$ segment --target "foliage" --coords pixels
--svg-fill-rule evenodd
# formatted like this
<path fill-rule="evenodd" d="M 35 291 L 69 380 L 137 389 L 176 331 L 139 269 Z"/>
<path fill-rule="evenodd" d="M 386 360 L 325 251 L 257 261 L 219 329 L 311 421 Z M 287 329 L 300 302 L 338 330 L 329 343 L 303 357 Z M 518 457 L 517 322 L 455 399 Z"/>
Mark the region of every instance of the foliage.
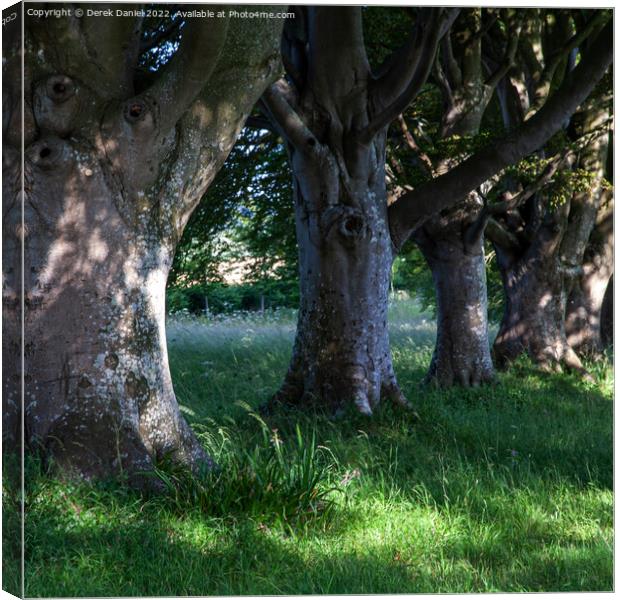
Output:
<path fill-rule="evenodd" d="M 394 11 L 394 7 L 368 6 L 362 8 L 362 15 L 366 50 L 372 69 L 378 69 L 381 65 L 395 50 L 403 45 L 410 34 L 415 18 L 416 8 L 403 6 Z"/>
<path fill-rule="evenodd" d="M 229 263 L 248 261 L 252 264 L 246 280 L 263 283 L 269 280 L 297 280 L 297 255 L 290 172 L 284 148 L 276 137 L 270 133 L 245 128 L 226 162 L 190 219 L 176 252 L 168 286 L 181 287 L 218 281 L 222 279 L 220 266 Z"/>
<path fill-rule="evenodd" d="M 294 329 L 293 317 L 232 319 L 206 325 L 200 320 L 183 319 L 169 322 L 169 348 L 174 384 L 183 412 L 222 466 L 219 486 L 166 471 L 180 486 L 156 496 L 142 496 L 115 484 L 77 484 L 54 480 L 38 463 L 28 462 L 26 510 L 26 596 L 220 595 L 611 590 L 613 583 L 613 483 L 612 422 L 613 372 L 610 361 L 589 365 L 597 384 L 587 384 L 572 376 L 539 373 L 525 360 L 500 377 L 497 386 L 443 391 L 419 388 L 433 350 L 433 320 L 411 301 L 391 305 L 391 334 L 397 375 L 421 418 L 416 424 L 409 415 L 386 406 L 371 420 L 356 415 L 341 421 L 295 412 L 260 422 L 250 413 L 276 389 L 287 366 Z M 312 477 L 331 505 L 297 510 L 306 501 Z M 5 537 L 19 539 L 18 520 L 5 515 Z M 18 579 L 17 562 L 5 564 L 5 586 Z M 281 462 L 271 444 L 275 430 L 283 441 Z M 239 484 L 239 502 L 234 497 L 235 485 L 225 482 L 228 477 Z M 230 512 L 218 511 L 216 502 L 227 502 Z M 342 492 L 327 492 L 334 485 Z"/>
<path fill-rule="evenodd" d="M 297 307 L 299 302 L 299 290 L 297 282 L 289 280 L 265 279 L 256 283 L 251 283 L 232 285 L 217 282 L 200 285 L 169 287 L 166 292 L 167 314 L 186 313 L 197 314 L 205 314 L 207 303 L 210 314 L 227 313 L 244 310 L 273 309 L 282 307 L 287 308 Z"/>

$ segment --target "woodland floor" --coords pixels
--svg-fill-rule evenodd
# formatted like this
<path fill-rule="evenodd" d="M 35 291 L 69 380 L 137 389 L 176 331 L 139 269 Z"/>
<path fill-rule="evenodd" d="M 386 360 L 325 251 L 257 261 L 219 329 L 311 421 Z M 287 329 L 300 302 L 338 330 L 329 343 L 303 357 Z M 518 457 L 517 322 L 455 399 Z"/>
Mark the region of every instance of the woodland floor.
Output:
<path fill-rule="evenodd" d="M 523 361 L 492 386 L 470 390 L 421 390 L 417 387 L 431 358 L 434 330 L 432 315 L 419 313 L 411 301 L 393 305 L 391 330 L 395 365 L 400 382 L 422 418 L 416 425 L 409 415 L 386 407 L 371 419 L 350 415 L 336 422 L 320 416 L 292 413 L 262 422 L 254 411 L 276 388 L 285 371 L 294 332 L 294 314 L 286 312 L 251 317 L 235 316 L 213 321 L 174 317 L 169 324 L 169 350 L 175 388 L 184 412 L 221 468 L 218 473 L 192 478 L 163 463 L 159 477 L 170 486 L 169 493 L 145 498 L 113 482 L 106 485 L 66 484 L 52 478 L 32 459 L 27 466 L 25 589 L 26 596 L 128 596 L 525 591 L 612 590 L 613 529 L 612 452 L 612 367 L 609 361 L 589 365 L 598 383 L 588 385 L 569 375 L 537 373 Z M 19 524 L 15 511 L 17 492 L 7 478 L 11 466 L 5 468 L 4 505 L 4 590 L 18 587 Z"/>

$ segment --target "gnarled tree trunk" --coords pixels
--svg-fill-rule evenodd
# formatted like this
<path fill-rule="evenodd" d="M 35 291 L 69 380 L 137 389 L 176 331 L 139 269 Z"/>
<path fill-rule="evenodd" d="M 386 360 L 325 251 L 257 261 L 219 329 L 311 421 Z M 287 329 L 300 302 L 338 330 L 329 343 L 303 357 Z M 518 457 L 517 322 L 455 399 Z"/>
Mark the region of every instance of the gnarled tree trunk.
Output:
<path fill-rule="evenodd" d="M 483 202 L 472 193 L 455 207 L 444 211 L 428 220 L 413 236 L 431 269 L 435 285 L 437 309 L 437 337 L 435 349 L 425 381 L 447 387 L 457 383 L 465 387 L 494 380 L 494 372 L 488 336 L 488 310 L 483 231 L 472 231 Z M 512 37 L 506 40 L 503 59 L 488 78 L 483 75 L 481 36 L 477 35 L 483 26 L 482 8 L 464 9 L 442 42 L 434 76 L 442 92 L 443 106 L 440 134 L 445 139 L 455 136 L 473 136 L 478 134 L 484 113 L 491 99 L 495 87 L 507 70 L 515 51 L 519 33 L 518 27 L 511 26 L 509 33 Z M 458 164 L 459 159 L 445 158 L 429 175 L 436 176 L 445 173 Z"/>
<path fill-rule="evenodd" d="M 470 240 L 465 234 L 477 212 L 470 207 L 471 202 L 465 202 L 426 223 L 423 227 L 414 233 L 413 238 L 423 254 L 432 272 L 435 286 L 437 309 L 437 337 L 434 352 L 425 381 L 445 387 L 457 384 L 464 386 L 474 386 L 494 380 L 494 371 L 490 353 L 488 330 L 486 274 L 482 236 L 476 235 Z"/>
<path fill-rule="evenodd" d="M 297 330 L 292 360 L 284 383 L 274 400 L 319 405 L 332 411 L 339 411 L 351 400 L 360 412 L 369 415 L 384 394 L 399 402 L 405 402 L 397 385 L 390 354 L 387 323 L 387 307 L 392 251 L 388 227 L 383 165 L 381 161 L 375 162 L 371 175 L 357 178 L 342 174 L 336 159 L 327 146 L 321 146 L 304 155 L 292 149 L 297 237 L 299 246 L 300 282 L 301 293 Z"/>
<path fill-rule="evenodd" d="M 364 46 L 360 7 L 315 7 L 298 10 L 298 19 L 285 27 L 283 50 L 289 78 L 273 85 L 263 97 L 266 112 L 287 141 L 294 178 L 296 222 L 300 270 L 300 310 L 293 356 L 285 381 L 272 401 L 319 405 L 333 412 L 350 405 L 363 414 L 370 414 L 383 395 L 402 405 L 408 405 L 397 384 L 390 356 L 387 323 L 388 292 L 393 253 L 387 215 L 388 209 L 384 167 L 386 127 L 419 90 L 428 75 L 438 41 L 454 15 L 450 11 L 421 9 L 402 61 L 390 60 L 382 75 L 373 78 Z"/>
<path fill-rule="evenodd" d="M 585 350 L 585 338 L 599 340 L 599 314 L 605 288 L 610 275 L 611 251 L 611 240 L 601 242 L 601 257 L 592 256 L 584 263 L 584 254 L 604 195 L 602 183 L 606 161 L 609 135 L 606 126 L 610 112 L 603 98 L 596 96 L 588 100 L 581 112 L 574 115 L 575 129 L 579 138 L 587 141 L 575 166 L 590 174 L 587 189 L 574 192 L 560 208 L 554 209 L 546 205 L 550 202 L 535 198 L 530 204 L 529 210 L 521 211 L 526 232 L 514 237 L 517 242 L 514 248 L 496 247 L 506 295 L 505 312 L 494 347 L 494 353 L 501 365 L 505 365 L 522 352 L 526 352 L 532 360 L 544 367 L 564 365 L 582 373 L 586 373 L 574 349 Z M 539 227 L 537 222 L 541 213 L 547 213 Z M 587 298 L 594 295 L 599 298 Z"/>
<path fill-rule="evenodd" d="M 165 339 L 165 284 L 176 244 L 191 213 L 230 150 L 250 109 L 274 74 L 280 22 L 270 20 L 259 23 L 221 19 L 195 19 L 184 26 L 180 48 L 147 89 L 137 89 L 135 75 L 141 35 L 140 21 L 131 19 L 64 18 L 48 21 L 26 18 L 26 89 L 33 102 L 26 105 L 24 213 L 25 335 L 25 421 L 27 446 L 43 449 L 65 472 L 93 478 L 126 472 L 136 484 L 141 472 L 150 470 L 154 459 L 163 455 L 192 466 L 210 461 L 178 409 L 169 372 Z M 10 174 L 11 189 L 4 189 L 10 223 L 21 211 L 21 186 L 17 153 L 8 150 L 5 174 Z M 5 120 L 5 144 L 19 144 L 20 111 L 12 111 Z M 5 435 L 15 438 L 15 409 L 5 416 Z M 12 303 L 19 275 L 15 269 L 5 292 Z M 13 316 L 12 304 L 5 302 L 5 319 Z M 13 372 L 4 378 L 15 391 Z"/>
<path fill-rule="evenodd" d="M 608 290 L 613 290 L 613 283 L 609 284 L 613 275 L 613 200 L 610 194 L 604 194 L 610 199 L 602 202 L 597 218 L 597 223 L 591 234 L 584 256 L 583 265 L 570 290 L 566 310 L 565 327 L 569 344 L 580 354 L 596 354 L 602 351 L 612 340 L 607 339 L 605 331 L 609 328 L 609 319 L 605 322 L 603 312 L 604 300 Z M 613 318 L 613 305 L 611 314 Z"/>
<path fill-rule="evenodd" d="M 494 358 L 500 367 L 505 367 L 524 352 L 543 368 L 556 368 L 564 364 L 581 372 L 582 365 L 567 341 L 564 328 L 564 314 L 565 298 L 564 281 L 559 266 L 559 248 L 564 228 L 561 223 L 566 221 L 566 207 L 547 217 L 547 222 L 539 230 L 536 241 L 523 254 L 496 247 L 499 266 L 505 293 L 505 305 L 504 314 L 493 347 Z"/>

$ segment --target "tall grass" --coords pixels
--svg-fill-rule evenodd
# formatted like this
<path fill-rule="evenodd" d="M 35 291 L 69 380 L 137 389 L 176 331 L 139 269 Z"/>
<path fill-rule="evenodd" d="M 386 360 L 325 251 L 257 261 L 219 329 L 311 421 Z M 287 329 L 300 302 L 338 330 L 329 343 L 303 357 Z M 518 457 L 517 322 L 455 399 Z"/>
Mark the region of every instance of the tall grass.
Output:
<path fill-rule="evenodd" d="M 540 374 L 523 360 L 493 386 L 442 391 L 418 387 L 432 354 L 434 335 L 432 320 L 408 301 L 393 305 L 391 332 L 396 370 L 401 384 L 421 417 L 418 423 L 407 413 L 384 406 L 371 419 L 351 414 L 337 420 L 309 413 L 289 412 L 262 419 L 256 409 L 276 388 L 287 367 L 294 330 L 294 314 L 275 312 L 264 319 L 251 314 L 217 322 L 182 318 L 169 322 L 169 350 L 174 383 L 183 411 L 219 467 L 213 472 L 192 475 L 163 460 L 156 474 L 168 491 L 147 498 L 114 483 L 94 485 L 60 482 L 32 459 L 28 466 L 26 538 L 26 592 L 28 596 L 186 595 L 610 590 L 612 586 L 613 505 L 612 478 L 612 369 L 609 361 L 589 365 L 597 383 L 584 383 L 572 375 Z M 4 571 L 5 583 L 18 575 L 10 564 Z M 15 535 L 15 525 L 5 519 L 5 535 Z"/>
<path fill-rule="evenodd" d="M 263 419 L 246 403 L 239 404 L 259 426 L 254 444 L 248 444 L 242 432 L 237 427 L 226 427 L 211 421 L 212 428 L 204 430 L 199 436 L 209 454 L 216 462 L 216 468 L 199 473 L 192 472 L 169 461 L 164 461 L 158 465 L 153 476 L 164 484 L 168 495 L 157 497 L 166 508 L 173 506 L 179 515 L 189 510 L 202 512 L 211 516 L 228 517 L 241 515 L 252 518 L 269 519 L 288 525 L 306 521 L 325 522 L 334 504 L 334 495 L 341 490 L 335 475 L 337 463 L 327 448 L 318 446 L 314 429 L 306 439 L 298 424 L 291 439 L 283 439 L 277 429 L 270 429 Z"/>

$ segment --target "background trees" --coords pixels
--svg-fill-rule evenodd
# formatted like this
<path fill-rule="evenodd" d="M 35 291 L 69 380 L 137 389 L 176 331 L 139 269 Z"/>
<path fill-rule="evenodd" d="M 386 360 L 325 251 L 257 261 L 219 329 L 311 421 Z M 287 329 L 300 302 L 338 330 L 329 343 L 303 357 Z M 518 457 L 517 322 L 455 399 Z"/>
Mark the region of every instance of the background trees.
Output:
<path fill-rule="evenodd" d="M 544 161 L 562 156 L 562 167 L 555 172 L 553 186 L 509 202 L 497 213 L 499 217 L 488 231 L 496 250 L 506 296 L 506 309 L 494 347 L 495 358 L 501 363 L 509 362 L 523 352 L 543 366 L 565 365 L 582 372 L 581 363 L 567 339 L 564 326 L 567 300 L 574 287 L 576 294 L 587 242 L 595 224 L 599 207 L 607 205 L 605 176 L 610 127 L 609 83 L 606 77 L 589 98 L 565 125 L 567 130 L 538 154 Z M 527 32 L 520 49 L 521 63 L 511 72 L 502 101 L 504 118 L 509 129 L 528 117 L 544 102 L 553 86 L 570 75 L 574 66 L 574 50 L 587 51 L 596 32 L 601 30 L 609 16 L 603 11 L 584 14 L 580 11 L 543 12 L 526 14 Z M 598 286 L 599 307 L 610 272 L 601 264 L 597 275 L 606 281 Z M 513 174 L 517 186 L 522 185 L 524 172 Z M 583 335 L 592 339 L 592 330 L 586 324 Z M 578 348 L 578 335 L 572 338 Z M 577 324 L 573 313 L 573 328 Z"/>
<path fill-rule="evenodd" d="M 289 372 L 275 399 L 338 409 L 349 404 L 368 415 L 383 396 L 405 406 L 392 366 L 387 333 L 387 301 L 393 258 L 414 235 L 432 268 L 439 299 L 439 336 L 430 377 L 442 383 L 476 384 L 492 377 L 487 342 L 483 231 L 493 240 L 509 303 L 495 353 L 509 360 L 524 349 L 539 357 L 532 340 L 515 339 L 525 314 L 553 304 L 554 322 L 564 329 L 564 297 L 571 294 L 571 338 L 600 329 L 595 319 L 605 285 L 586 279 L 595 269 L 579 268 L 585 257 L 594 264 L 608 262 L 610 239 L 604 225 L 606 203 L 579 190 L 569 202 L 549 203 L 541 192 L 552 177 L 567 179 L 566 165 L 596 174 L 596 189 L 603 189 L 606 108 L 597 99 L 584 103 L 611 62 L 611 26 L 604 12 L 541 11 L 516 12 L 420 8 L 398 12 L 378 8 L 380 18 L 365 27 L 362 8 L 299 7 L 280 39 L 284 74 L 278 64 L 279 23 L 247 32 L 242 21 L 173 19 L 145 22 L 121 18 L 107 37 L 87 19 L 28 23 L 27 87 L 32 93 L 26 109 L 26 231 L 19 230 L 18 90 L 6 87 L 5 218 L 14 234 L 7 243 L 6 259 L 17 264 L 20 235 L 26 239 L 28 434 L 31 444 L 41 443 L 63 464 L 88 475 L 149 466 L 152 457 L 168 453 L 190 464 L 206 458 L 178 412 L 166 363 L 163 287 L 179 240 L 192 212 L 231 149 L 243 123 L 262 92 L 259 108 L 235 153 L 231 169 L 190 225 L 192 235 L 177 255 L 170 281 L 176 285 L 219 279 L 221 271 L 212 267 L 243 244 L 252 258 L 256 284 L 276 276 L 288 286 L 299 267 L 301 305 L 296 342 Z M 561 284 L 525 283 L 523 265 L 536 270 L 527 258 L 543 243 L 555 245 L 548 253 Z M 17 378 L 6 379 L 6 431 L 15 433 Z M 19 269 L 13 270 L 5 287 L 7 318 L 15 317 Z M 419 128 L 434 97 L 442 101 L 431 136 Z M 569 124 L 570 153 L 553 152 L 552 134 Z M 527 286 L 561 301 L 518 308 L 520 300 L 535 298 Z M 99 85 L 84 53 L 87 49 L 103 55 Z M 533 173 L 509 170 L 523 158 L 544 151 L 549 155 L 531 159 Z M 396 173 L 404 160 L 396 145 L 404 147 L 417 169 Z M 203 243 L 232 230 L 227 249 Z M 481 124 L 497 123 L 500 114 L 508 131 L 480 132 Z M 65 39 L 67 55 L 47 57 L 46 50 Z M 293 212 L 289 207 L 286 162 L 293 177 Z M 7 74 L 20 67 L 11 59 L 4 64 Z M 564 356 L 577 365 L 562 338 Z M 79 443 L 102 451 L 82 453 Z M 80 323 L 78 335 L 67 324 Z M 570 118 L 579 105 L 583 115 Z"/>
<path fill-rule="evenodd" d="M 397 213 L 397 198 L 407 192 L 413 200 L 418 187 L 442 190 L 442 181 L 429 181 L 449 172 L 473 154 L 472 163 L 486 169 L 487 177 L 477 176 L 477 192 L 463 192 L 468 199 L 415 227 L 414 235 L 433 271 L 438 303 L 438 337 L 436 350 L 427 379 L 443 384 L 476 384 L 493 377 L 488 341 L 485 266 L 494 249 L 483 245 L 485 229 L 495 244 L 497 256 L 504 256 L 497 244 L 507 240 L 504 210 L 515 212 L 517 203 L 534 202 L 547 207 L 550 198 L 567 198 L 569 188 L 589 182 L 595 165 L 590 157 L 588 169 L 564 160 L 548 165 L 540 139 L 550 134 L 532 126 L 519 137 L 536 151 L 524 162 L 510 168 L 526 148 L 517 148 L 509 136 L 502 145 L 505 130 L 513 133 L 518 125 L 538 114 L 547 100 L 564 82 L 564 101 L 572 95 L 570 76 L 578 56 L 582 60 L 609 17 L 604 11 L 524 11 L 463 9 L 440 44 L 431 79 L 422 86 L 423 92 L 394 123 L 387 138 L 388 158 L 388 193 L 392 195 L 393 215 Z M 379 74 L 417 19 L 422 20 L 424 12 L 406 8 L 396 20 L 392 10 L 371 9 L 372 19 L 364 12 L 364 46 L 372 69 Z M 539 125 L 558 128 L 568 124 L 571 111 L 553 102 L 537 116 Z M 496 266 L 492 267 L 493 305 L 497 313 L 504 293 L 532 298 L 531 294 L 518 293 L 512 285 L 503 292 Z M 544 41 L 539 70 L 527 81 L 517 81 L 523 75 L 535 45 Z M 513 106 L 517 88 L 528 91 L 537 101 L 520 108 Z M 438 209 L 434 204 L 453 198 L 454 188 L 442 197 L 429 193 L 428 215 Z M 503 195 L 516 184 L 520 199 L 510 204 L 502 203 Z M 303 86 L 291 64 L 288 85 Z M 493 147 L 519 151 L 511 156 L 493 155 Z M 413 285 L 419 289 L 430 280 L 419 277 L 419 267 Z M 600 95 L 589 100 L 598 110 L 605 111 Z M 277 228 L 279 239 L 290 239 L 290 230 Z M 573 133 L 574 142 L 580 137 L 579 153 L 585 152 L 583 136 Z M 273 127 L 259 118 L 252 121 L 256 127 Z M 287 213 L 286 201 L 271 204 Z M 584 194 L 598 203 L 598 192 Z M 547 153 L 560 143 L 557 137 L 548 148 Z M 295 263 L 292 252 L 287 252 L 289 265 Z M 527 102 L 527 94 L 521 93 L 521 102 Z M 393 229 L 399 228 L 397 218 L 393 220 Z M 409 215 L 416 211 L 412 201 Z M 472 180 L 462 188 L 470 190 Z M 517 355 L 526 346 L 520 343 Z M 476 174 L 468 168 L 467 177 Z M 334 300 L 325 304 L 333 308 Z"/>
<path fill-rule="evenodd" d="M 299 195 L 308 198 L 323 188 L 316 205 L 301 206 L 297 213 L 302 299 L 298 335 L 291 367 L 277 399 L 289 401 L 305 396 L 330 405 L 338 404 L 329 398 L 352 398 L 360 412 L 369 413 L 382 393 L 404 403 L 388 360 L 385 326 L 388 264 L 373 265 L 378 255 L 391 258 L 412 233 L 431 228 L 433 216 L 452 206 L 481 184 L 542 146 L 589 94 L 610 63 L 609 26 L 592 42 L 589 52 L 548 101 L 516 131 L 485 146 L 457 166 L 401 196 L 384 212 L 387 202 L 383 172 L 386 126 L 408 105 L 426 81 L 436 52 L 427 53 L 430 41 L 437 45 L 454 21 L 457 12 L 418 12 L 411 36 L 403 48 L 387 59 L 373 84 L 358 17 L 352 9 L 343 9 L 324 31 L 331 32 L 329 41 L 310 35 L 326 17 L 319 8 L 308 12 L 307 32 L 291 33 L 289 61 L 285 60 L 288 79 L 270 88 L 264 99 L 268 111 L 294 149 L 302 149 L 302 157 L 314 156 L 316 164 L 312 169 L 303 161 L 297 165 L 294 152 L 290 158 Z M 440 319 L 438 352 L 435 357 L 435 370 L 443 352 L 447 384 L 455 380 L 473 385 L 491 376 L 491 365 L 487 350 L 486 297 L 482 259 L 482 234 L 487 217 L 486 210 L 479 219 L 458 216 L 454 241 L 441 248 L 436 243 L 448 226 L 445 221 L 424 237 L 433 241 L 432 266 L 450 262 L 435 279 L 447 298 L 457 299 Z M 468 62 L 479 42 L 464 44 L 463 66 L 467 66 L 470 79 L 459 84 L 469 89 L 479 83 L 475 102 L 470 99 L 448 103 L 448 116 L 464 105 L 459 117 L 445 116 L 442 134 L 466 122 L 477 123 L 492 89 L 506 72 L 517 49 L 512 39 L 506 39 L 505 60 L 484 84 L 480 83 L 480 57 L 475 66 Z M 472 359 L 471 342 L 442 344 L 444 324 L 448 330 L 455 304 L 465 308 L 447 339 L 467 338 L 462 330 L 473 332 L 483 357 Z M 465 255 L 476 253 L 478 267 L 458 280 Z M 330 58 L 332 75 L 327 76 L 316 61 L 322 58 L 338 47 L 338 59 Z M 336 162 L 330 168 L 320 153 L 326 143 L 335 153 Z M 403 52 L 415 66 L 410 73 L 396 67 Z M 391 247 L 378 245 L 369 252 L 363 240 L 378 243 L 389 232 Z M 482 33 L 482 22 L 473 12 L 474 29 L 468 35 L 474 39 Z M 377 187 L 363 192 L 352 183 L 364 179 Z M 357 77 L 345 86 L 344 65 Z M 370 143 L 382 142 L 373 155 L 366 155 Z M 369 205 L 348 198 L 351 194 L 365 198 Z M 597 34 L 605 20 L 588 30 Z M 425 40 L 430 28 L 439 35 Z M 337 225 L 338 236 L 328 238 Z M 346 108 L 336 100 L 346 98 Z M 448 259 L 458 249 L 457 260 Z M 345 25 L 350 37 L 341 34 Z M 311 303 L 305 308 L 304 294 Z M 587 72 L 589 84 L 582 84 Z M 382 172 L 373 173 L 380 163 Z"/>

